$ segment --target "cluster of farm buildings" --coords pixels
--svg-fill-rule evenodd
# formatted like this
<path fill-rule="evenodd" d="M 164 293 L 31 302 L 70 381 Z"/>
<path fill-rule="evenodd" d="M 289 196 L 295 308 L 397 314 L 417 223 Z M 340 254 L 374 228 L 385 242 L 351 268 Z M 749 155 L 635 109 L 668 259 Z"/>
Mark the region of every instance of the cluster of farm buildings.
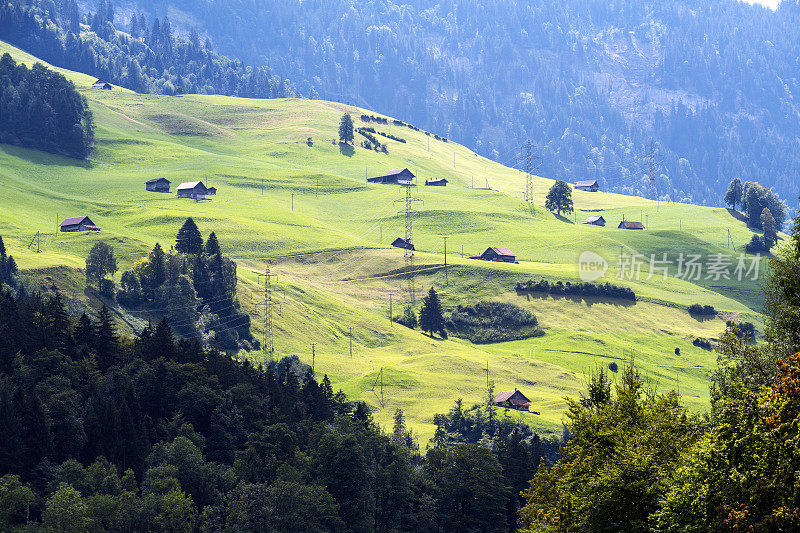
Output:
<path fill-rule="evenodd" d="M 207 196 L 216 195 L 217 191 L 215 187 L 208 187 L 204 185 L 202 181 L 196 181 L 182 183 L 176 188 L 177 197 L 182 198 L 193 199 L 197 201 L 205 200 Z M 75 232 L 98 231 L 102 229 L 92 222 L 89 216 L 68 217 L 59 224 L 60 232 Z M 145 182 L 145 187 L 147 191 L 161 193 L 170 193 L 171 181 L 164 178 L 155 178 Z"/>
<path fill-rule="evenodd" d="M 407 168 L 393 170 L 381 176 L 367 178 L 367 183 L 376 184 L 388 184 L 415 187 L 414 180 L 416 176 Z M 509 248 L 489 246 L 482 254 L 472 255 L 471 259 L 499 262 L 517 263 L 516 256 Z M 599 180 L 586 180 L 575 182 L 574 189 L 592 192 L 599 192 Z M 398 237 L 392 242 L 392 246 L 403 249 L 415 251 L 414 245 L 408 238 Z M 618 229 L 637 230 L 645 229 L 641 222 L 623 220 L 618 224 Z M 597 215 L 586 218 L 582 223 L 584 224 L 604 227 L 607 223 L 603 216 Z M 446 186 L 448 181 L 444 178 L 426 179 L 425 186 Z"/>

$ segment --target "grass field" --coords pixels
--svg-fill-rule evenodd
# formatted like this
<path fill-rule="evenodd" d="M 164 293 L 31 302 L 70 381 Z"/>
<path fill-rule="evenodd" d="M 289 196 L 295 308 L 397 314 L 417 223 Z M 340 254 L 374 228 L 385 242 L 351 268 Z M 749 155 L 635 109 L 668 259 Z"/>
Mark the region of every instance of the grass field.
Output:
<path fill-rule="evenodd" d="M 122 271 L 158 242 L 169 247 L 182 220 L 192 215 L 205 235 L 215 230 L 225 252 L 239 262 L 240 298 L 261 335 L 264 307 L 258 307 L 258 274 L 268 267 L 276 276 L 281 313 L 275 318 L 275 357 L 296 353 L 309 364 L 314 343 L 316 371 L 329 374 L 335 387 L 370 403 L 379 422 L 388 424 L 395 409 L 401 407 L 424 445 L 432 433 L 432 414 L 447 410 L 459 396 L 468 404 L 483 400 L 488 376 L 498 390 L 520 387 L 540 414 L 513 414 L 544 430 L 559 431 L 565 397 L 583 389 L 589 371 L 614 361 L 623 364 L 633 358 L 658 390 L 677 388 L 686 404 L 698 411 L 707 408 L 707 371 L 715 366 L 714 354 L 691 345 L 696 336 L 715 338 L 724 328 L 723 318 L 698 322 L 684 310 L 691 303 L 712 304 L 727 317 L 759 322 L 761 298 L 757 282 L 732 279 L 677 280 L 674 264 L 665 280 L 660 272 L 649 279 L 647 264 L 640 279 L 618 279 L 620 254 L 676 260 L 680 254 L 737 254 L 752 233 L 739 217 L 725 209 L 663 203 L 615 194 L 574 191 L 575 216 L 557 217 L 542 207 L 552 180 L 534 176 L 534 203 L 523 202 L 524 174 L 481 157 L 466 148 L 404 127 L 367 124 L 406 139 L 406 144 L 386 139 L 388 155 L 334 143 L 340 115 L 348 110 L 359 127 L 362 110 L 337 103 L 293 99 L 256 100 L 194 95 L 172 97 L 90 89 L 93 77 L 62 70 L 88 98 L 97 124 L 97 147 L 89 163 L 5 145 L 0 146 L 0 233 L 20 265 L 40 284 L 54 283 L 89 306 L 98 304 L 82 291 L 80 269 L 89 247 L 100 239 L 113 245 Z M 404 231 L 404 191 L 395 186 L 367 185 L 364 178 L 407 166 L 422 184 L 427 177 L 447 177 L 447 188 L 417 187 L 414 232 L 417 294 L 435 285 L 446 307 L 482 299 L 514 302 L 535 312 L 547 334 L 541 338 L 479 346 L 457 339 L 442 341 L 388 322 L 390 298 L 396 315 L 407 300 L 403 254 L 387 245 Z M 514 283 L 532 278 L 577 281 L 579 254 L 593 250 L 611 264 L 603 280 L 630 286 L 641 300 L 633 303 L 516 295 Z M 219 189 L 212 201 L 198 203 L 144 190 L 144 180 L 164 176 L 176 184 L 199 179 Z M 516 253 L 520 264 L 483 263 L 465 258 L 490 246 L 508 247 Z M 58 219 L 87 214 L 103 231 L 90 234 L 57 233 Z M 623 217 L 648 223 L 645 231 L 616 230 Z M 592 214 L 602 214 L 609 224 L 604 228 L 575 224 Z M 1 42 L 0 53 L 8 51 L 19 61 L 32 63 L 34 58 Z M 40 254 L 28 248 L 38 231 Z M 447 240 L 447 271 L 444 267 L 444 236 Z M 738 250 L 729 249 L 729 236 Z"/>

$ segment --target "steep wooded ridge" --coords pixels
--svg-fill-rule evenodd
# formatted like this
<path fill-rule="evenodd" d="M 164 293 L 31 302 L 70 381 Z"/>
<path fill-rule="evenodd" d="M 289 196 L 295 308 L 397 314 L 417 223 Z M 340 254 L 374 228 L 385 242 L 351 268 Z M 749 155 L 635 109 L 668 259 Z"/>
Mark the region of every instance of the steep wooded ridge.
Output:
<path fill-rule="evenodd" d="M 155 21 L 141 32 L 134 30 L 130 35 L 117 31 L 114 25 L 115 16 L 113 4 L 103 2 L 91 16 L 80 16 L 76 2 L 72 0 L 57 3 L 33 1 L 28 5 L 3 1 L 0 5 L 0 38 L 16 45 L 59 67 L 80 71 L 141 93 L 174 94 L 190 93 L 230 95 L 255 98 L 273 98 L 294 96 L 294 89 L 288 80 L 283 80 L 266 67 L 251 67 L 215 53 L 208 42 L 201 44 L 196 32 L 184 40 L 173 35 L 169 20 Z"/>
<path fill-rule="evenodd" d="M 796 147 L 799 126 L 797 105 L 800 10 L 796 1 L 783 2 L 777 12 L 731 0 L 680 0 L 675 2 L 582 0 L 523 2 L 504 0 L 458 0 L 439 2 L 376 0 L 354 3 L 341 0 L 294 2 L 226 0 L 200 2 L 136 0 L 119 5 L 116 24 L 126 29 L 133 13 L 145 12 L 149 21 L 168 12 L 175 27 L 188 34 L 192 26 L 209 37 L 219 51 L 255 64 L 266 64 L 297 82 L 301 93 L 368 107 L 453 139 L 499 161 L 522 166 L 523 143 L 530 138 L 542 157 L 540 175 L 567 179 L 598 178 L 615 191 L 650 196 L 648 144 L 655 142 L 658 196 L 719 206 L 726 183 L 735 175 L 775 188 L 783 198 L 797 198 L 800 161 Z"/>

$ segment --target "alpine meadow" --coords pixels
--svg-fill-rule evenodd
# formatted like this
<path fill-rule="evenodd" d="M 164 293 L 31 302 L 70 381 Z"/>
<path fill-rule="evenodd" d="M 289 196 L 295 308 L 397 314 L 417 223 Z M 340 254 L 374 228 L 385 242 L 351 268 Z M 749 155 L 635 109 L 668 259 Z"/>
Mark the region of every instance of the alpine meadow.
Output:
<path fill-rule="evenodd" d="M 797 181 L 797 2 L 783 2 L 775 9 L 720 0 L 661 7 L 623 2 L 554 5 L 550 2 L 417 3 L 320 1 L 281 6 L 276 3 L 35 1 L 0 5 L 0 456 L 0 529 L 11 531 L 790 531 L 800 527 L 797 485 L 800 354 L 800 224 Z M 493 40 L 492 23 L 505 27 L 510 39 Z M 682 61 L 697 46 L 703 51 L 696 64 Z"/>

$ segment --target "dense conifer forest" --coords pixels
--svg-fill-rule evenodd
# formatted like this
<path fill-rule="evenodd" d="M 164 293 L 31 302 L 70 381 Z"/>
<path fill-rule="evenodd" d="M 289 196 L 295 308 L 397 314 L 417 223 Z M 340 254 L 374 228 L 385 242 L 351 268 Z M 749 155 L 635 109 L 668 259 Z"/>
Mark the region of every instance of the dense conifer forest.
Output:
<path fill-rule="evenodd" d="M 0 142 L 37 149 L 81 159 L 88 157 L 93 145 L 94 127 L 86 100 L 64 76 L 37 63 L 30 69 L 23 65 L 18 65 L 7 52 L 0 59 Z"/>
<path fill-rule="evenodd" d="M 113 4 L 102 1 L 93 14 L 81 13 L 74 0 L 57 2 L 1 2 L 0 7 L 0 39 L 7 41 L 52 64 L 96 76 L 105 81 L 143 93 L 175 94 L 188 93 L 221 94 L 245 97 L 274 98 L 294 95 L 293 86 L 266 67 L 247 67 L 240 61 L 229 59 L 214 52 L 208 40 L 202 44 L 196 32 L 184 39 L 175 36 L 168 17 L 158 20 L 138 19 L 130 34 L 121 33 L 114 26 L 115 15 Z"/>
<path fill-rule="evenodd" d="M 402 410 L 397 410 L 391 434 L 374 425 L 367 404 L 349 401 L 341 391 L 335 394 L 326 375 L 320 380 L 295 355 L 257 367 L 201 342 L 176 336 L 166 319 L 147 327 L 133 339 L 117 334 L 112 313 L 104 306 L 96 316 L 70 316 L 60 294 L 45 296 L 10 287 L 8 276 L 0 287 L 0 530 L 83 531 L 506 531 L 514 529 L 521 491 L 545 458 L 557 460 L 558 442 L 540 438 L 488 404 L 467 409 L 459 401 L 448 414 L 437 417 L 438 433 L 424 457 L 414 433 L 406 429 Z"/>

